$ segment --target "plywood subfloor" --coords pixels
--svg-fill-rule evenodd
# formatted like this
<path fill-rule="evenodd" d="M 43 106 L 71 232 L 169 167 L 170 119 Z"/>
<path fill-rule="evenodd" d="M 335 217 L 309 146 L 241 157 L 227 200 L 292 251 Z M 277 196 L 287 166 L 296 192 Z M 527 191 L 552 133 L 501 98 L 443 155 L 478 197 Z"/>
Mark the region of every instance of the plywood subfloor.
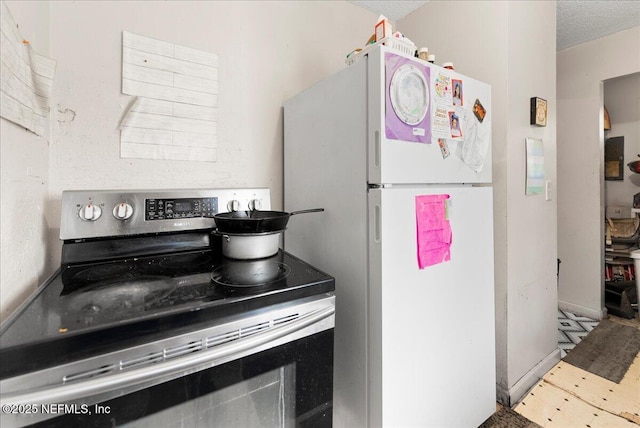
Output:
<path fill-rule="evenodd" d="M 623 378 L 618 384 L 561 361 L 555 366 L 540 380 L 513 410 L 543 427 L 557 428 L 597 428 L 601 427 L 636 428 L 640 425 L 640 354 L 638 354 Z M 638 327 L 637 321 L 634 327 Z"/>

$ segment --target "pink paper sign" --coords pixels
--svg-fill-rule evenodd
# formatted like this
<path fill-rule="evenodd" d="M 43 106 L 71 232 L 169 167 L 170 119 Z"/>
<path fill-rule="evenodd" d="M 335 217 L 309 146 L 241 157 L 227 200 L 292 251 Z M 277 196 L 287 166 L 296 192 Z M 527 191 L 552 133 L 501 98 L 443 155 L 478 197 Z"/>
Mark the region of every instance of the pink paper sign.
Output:
<path fill-rule="evenodd" d="M 447 201 L 451 196 L 447 194 L 440 194 L 436 195 L 420 195 L 415 197 L 416 209 L 417 235 L 417 251 L 418 265 L 420 269 L 450 260 L 450 249 L 452 241 L 452 233 L 447 212 Z"/>

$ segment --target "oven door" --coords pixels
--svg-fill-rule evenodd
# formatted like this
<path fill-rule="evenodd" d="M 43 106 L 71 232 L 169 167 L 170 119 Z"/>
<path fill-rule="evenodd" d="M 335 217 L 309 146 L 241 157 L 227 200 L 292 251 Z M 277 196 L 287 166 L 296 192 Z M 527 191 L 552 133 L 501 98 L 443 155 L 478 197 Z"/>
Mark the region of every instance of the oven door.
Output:
<path fill-rule="evenodd" d="M 157 351 L 132 359 L 131 349 L 108 356 L 114 362 L 111 366 L 102 359 L 64 368 L 60 373 L 81 369 L 75 377 L 66 375 L 61 385 L 51 385 L 11 394 L 4 388 L 32 382 L 28 377 L 45 373 L 33 373 L 4 381 L 2 394 L 3 426 L 20 426 L 75 427 L 98 426 L 159 427 L 170 426 L 193 427 L 211 426 L 222 427 L 257 427 L 332 426 L 334 296 L 261 313 L 206 330 L 192 333 L 179 339 L 188 346 L 182 348 L 184 354 L 175 358 L 167 358 L 177 347 L 163 348 L 164 361 L 152 362 Z M 115 373 L 92 373 L 90 367 L 98 363 L 103 372 L 116 365 Z M 140 368 L 126 369 L 135 363 L 142 364 Z M 201 340 L 193 340 L 194 335 L 201 335 Z M 173 344 L 179 338 L 171 338 Z"/>

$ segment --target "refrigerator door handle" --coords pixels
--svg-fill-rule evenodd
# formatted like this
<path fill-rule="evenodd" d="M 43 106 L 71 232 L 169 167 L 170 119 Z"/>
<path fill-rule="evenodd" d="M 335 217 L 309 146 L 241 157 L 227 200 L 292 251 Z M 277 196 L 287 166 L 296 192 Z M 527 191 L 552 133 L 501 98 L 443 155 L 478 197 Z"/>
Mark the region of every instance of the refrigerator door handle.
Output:
<path fill-rule="evenodd" d="M 375 131 L 374 152 L 374 166 L 377 168 L 381 167 L 380 166 L 381 151 L 380 140 L 380 133 L 379 131 Z"/>
<path fill-rule="evenodd" d="M 376 204 L 374 208 L 374 239 L 375 243 L 379 244 L 381 241 L 381 209 L 380 205 Z"/>

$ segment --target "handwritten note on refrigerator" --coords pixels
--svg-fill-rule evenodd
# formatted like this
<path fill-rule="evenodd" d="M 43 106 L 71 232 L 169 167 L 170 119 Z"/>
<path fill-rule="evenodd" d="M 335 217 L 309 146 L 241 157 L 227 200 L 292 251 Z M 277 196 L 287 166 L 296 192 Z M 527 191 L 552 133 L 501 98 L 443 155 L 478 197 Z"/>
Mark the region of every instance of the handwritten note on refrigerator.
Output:
<path fill-rule="evenodd" d="M 121 123 L 121 158 L 133 158 L 202 161 L 214 162 L 217 158 L 218 80 L 218 59 L 217 55 L 130 33 L 123 32 L 123 43 L 122 93 L 137 96 Z"/>
<path fill-rule="evenodd" d="M 448 204 L 450 195 L 446 194 L 438 194 L 436 195 L 420 195 L 415 197 L 416 211 L 417 233 L 417 255 L 419 268 L 421 269 L 450 260 L 451 256 L 450 248 L 452 241 L 452 232 L 448 216 Z"/>

